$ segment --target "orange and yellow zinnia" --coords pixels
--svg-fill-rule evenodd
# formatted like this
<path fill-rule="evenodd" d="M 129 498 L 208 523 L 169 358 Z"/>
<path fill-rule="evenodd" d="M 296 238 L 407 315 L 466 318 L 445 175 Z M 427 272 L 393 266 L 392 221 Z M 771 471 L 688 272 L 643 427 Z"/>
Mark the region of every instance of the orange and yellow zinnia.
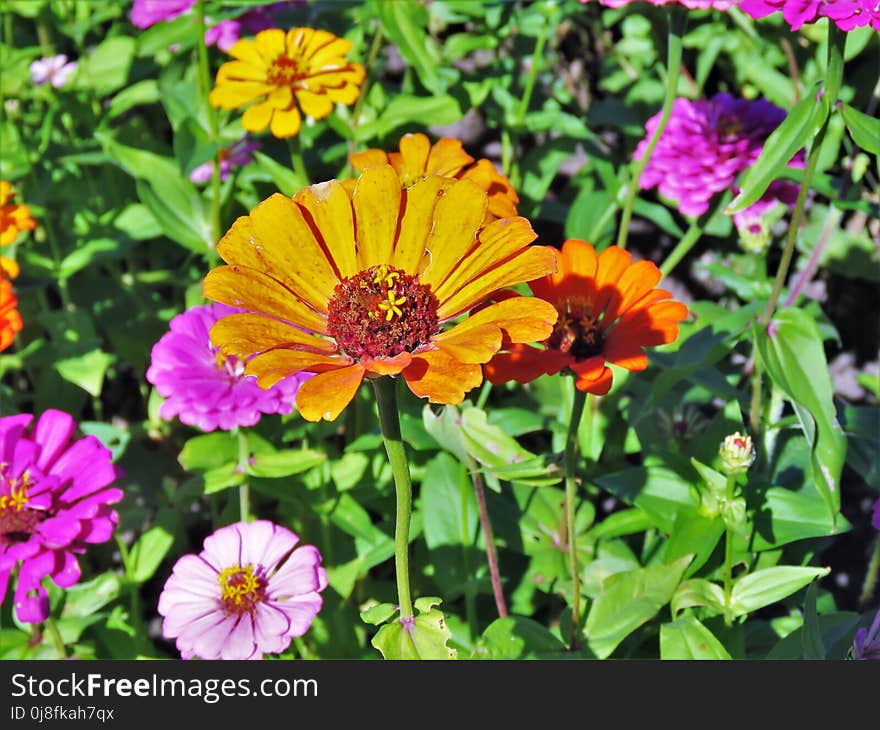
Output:
<path fill-rule="evenodd" d="M 613 245 L 598 254 L 592 245 L 580 240 L 566 240 L 559 253 L 556 273 L 531 282 L 530 287 L 536 296 L 551 302 L 560 314 L 551 334 L 539 348 L 517 343 L 495 356 L 486 367 L 486 377 L 490 382 L 501 383 L 513 380 L 526 384 L 541 375 L 569 371 L 575 375 L 578 390 L 597 395 L 606 395 L 612 384 L 612 373 L 608 363 L 633 371 L 643 370 L 648 366 L 644 347 L 672 343 L 678 336 L 678 324 L 688 316 L 686 305 L 671 299 L 670 292 L 655 288 L 662 275 L 655 264 L 644 259 L 633 263 L 631 253 Z"/>
<path fill-rule="evenodd" d="M 250 104 L 242 116 L 242 126 L 250 132 L 260 132 L 268 126 L 272 134 L 277 138 L 293 137 L 299 132 L 303 115 L 316 119 L 322 119 L 330 114 L 336 103 L 351 105 L 357 100 L 366 73 L 362 65 L 346 61 L 344 57 L 351 49 L 351 43 L 326 31 L 300 27 L 285 32 L 277 28 L 261 31 L 252 39 L 240 39 L 228 52 L 235 59 L 222 65 L 217 73 L 215 87 L 210 94 L 210 103 L 217 108 L 234 109 Z"/>
<path fill-rule="evenodd" d="M 18 267 L 16 263 L 8 258 L 0 257 L 0 352 L 6 349 L 13 341 L 15 336 L 23 327 L 22 319 L 17 309 L 18 302 L 13 290 L 10 279 L 18 275 Z"/>
<path fill-rule="evenodd" d="M 375 164 L 390 164 L 397 172 L 404 186 L 408 187 L 431 174 L 456 179 L 469 179 L 488 194 L 489 201 L 487 212 L 487 221 L 516 216 L 519 198 L 508 178 L 497 171 L 493 163 L 485 158 L 477 161 L 465 151 L 461 142 L 452 138 L 442 138 L 432 145 L 428 137 L 420 133 L 403 135 L 399 143 L 399 151 L 387 153 L 379 149 L 370 149 L 351 155 L 348 160 L 358 173 Z"/>
<path fill-rule="evenodd" d="M 214 324 L 210 337 L 223 354 L 246 361 L 246 370 L 265 388 L 301 370 L 318 373 L 302 385 L 295 400 L 305 420 L 335 419 L 352 399 L 364 378 L 401 375 L 413 393 L 434 403 L 455 404 L 482 381 L 482 366 L 506 343 L 522 343 L 545 339 L 551 334 L 558 313 L 551 304 L 532 297 L 511 296 L 463 317 L 499 290 L 554 272 L 557 259 L 553 248 L 530 245 L 536 236 L 527 220 L 518 216 L 484 223 L 490 198 L 474 182 L 431 175 L 404 189 L 396 170 L 387 164 L 367 168 L 358 179 L 352 195 L 336 180 L 304 188 L 292 199 L 277 193 L 237 220 L 216 247 L 226 265 L 210 271 L 205 280 L 205 297 L 250 311 L 228 316 Z"/>
<path fill-rule="evenodd" d="M 23 204 L 15 204 L 11 202 L 14 195 L 13 186 L 5 180 L 0 180 L 0 247 L 14 243 L 22 231 L 33 230 L 36 226 L 36 222 L 31 215 L 29 208 Z"/>

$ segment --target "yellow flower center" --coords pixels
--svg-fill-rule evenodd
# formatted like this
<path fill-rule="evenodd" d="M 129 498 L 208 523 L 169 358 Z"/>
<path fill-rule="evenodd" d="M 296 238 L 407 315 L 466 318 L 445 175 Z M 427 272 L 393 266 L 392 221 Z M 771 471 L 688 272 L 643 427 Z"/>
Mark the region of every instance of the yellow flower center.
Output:
<path fill-rule="evenodd" d="M 292 59 L 285 55 L 281 55 L 274 60 L 270 66 L 267 75 L 268 83 L 275 86 L 293 86 L 307 75 L 306 70 L 297 59 Z"/>
<path fill-rule="evenodd" d="M 45 513 L 28 507 L 31 499 L 29 492 L 34 483 L 28 471 L 24 472 L 20 477 L 11 477 L 7 476 L 8 464 L 0 462 L 0 548 L 6 542 L 16 542 L 27 538 L 36 524 L 40 522 L 42 517 Z"/>
<path fill-rule="evenodd" d="M 559 317 L 552 333 L 547 342 L 547 347 L 569 354 L 579 361 L 585 360 L 602 352 L 603 339 L 603 332 L 596 319 L 592 315 L 589 303 L 576 299 L 570 299 L 565 301 L 559 312 Z"/>
<path fill-rule="evenodd" d="M 225 609 L 231 614 L 253 613 L 257 605 L 265 599 L 265 590 L 267 583 L 260 575 L 256 573 L 253 565 L 249 564 L 243 567 L 237 565 L 225 568 L 218 576 L 218 582 L 221 587 L 221 598 Z"/>

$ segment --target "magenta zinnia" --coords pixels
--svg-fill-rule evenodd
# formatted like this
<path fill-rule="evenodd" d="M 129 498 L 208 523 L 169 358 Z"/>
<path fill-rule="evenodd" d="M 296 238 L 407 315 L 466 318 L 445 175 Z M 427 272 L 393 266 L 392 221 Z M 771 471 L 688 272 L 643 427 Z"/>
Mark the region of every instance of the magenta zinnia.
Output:
<path fill-rule="evenodd" d="M 312 545 L 297 545 L 299 537 L 289 530 L 266 520 L 249 523 L 241 522 L 220 529 L 204 540 L 202 553 L 183 556 L 176 564 L 159 598 L 158 611 L 164 618 L 163 636 L 174 639 L 183 659 L 261 659 L 264 654 L 276 654 L 285 650 L 293 637 L 302 636 L 309 628 L 322 605 L 321 592 L 328 584 L 320 552 Z"/>
<path fill-rule="evenodd" d="M 287 414 L 293 411 L 296 394 L 301 384 L 310 377 L 311 373 L 298 373 L 282 380 L 268 389 L 259 388 L 256 378 L 244 375 L 246 361 L 232 356 L 224 356 L 210 343 L 209 332 L 214 323 L 223 317 L 245 311 L 221 304 L 209 304 L 192 308 L 170 320 L 170 329 L 152 349 L 150 366 L 145 376 L 165 400 L 158 413 L 163 419 L 170 420 L 178 416 L 182 422 L 208 432 L 218 429 L 229 430 L 238 426 L 254 426 L 264 414 Z"/>
<path fill-rule="evenodd" d="M 880 3 L 876 0 L 741 0 L 740 9 L 755 18 L 761 18 L 781 10 L 784 19 L 791 27 L 793 31 L 799 30 L 803 24 L 815 22 L 822 17 L 826 17 L 844 31 L 849 31 L 855 28 L 869 25 L 876 30 L 880 30 Z"/>
<path fill-rule="evenodd" d="M 76 556 L 85 552 L 88 546 L 109 540 L 119 519 L 117 513 L 109 506 L 122 500 L 123 491 L 110 485 L 119 474 L 111 462 L 111 452 L 91 435 L 70 443 L 77 424 L 69 414 L 49 409 L 39 419 L 35 427 L 28 431 L 33 415 L 23 414 L 0 418 L 0 603 L 5 597 L 11 573 L 19 566 L 14 598 L 15 613 L 20 621 L 34 623 L 45 620 L 49 614 L 49 599 L 41 581 L 48 575 L 59 587 L 68 588 L 80 579 L 80 568 Z"/>
<path fill-rule="evenodd" d="M 757 160 L 767 138 L 786 117 L 785 111 L 764 99 L 753 100 L 737 99 L 725 93 L 720 93 L 712 98 L 693 101 L 681 98 L 675 100 L 670 119 L 640 179 L 640 187 L 646 189 L 657 186 L 660 194 L 677 202 L 679 211 L 686 216 L 700 216 L 709 209 L 711 198 L 725 190 L 737 190 L 734 183 L 737 176 Z M 748 225 L 777 200 L 792 205 L 799 189 L 794 184 L 776 180 L 761 200 L 735 217 L 738 226 Z M 646 136 L 639 144 L 635 153 L 637 159 L 643 155 L 660 119 L 659 112 L 646 122 Z M 788 164 L 794 166 L 803 166 L 801 155 Z"/>
<path fill-rule="evenodd" d="M 683 5 L 689 9 L 703 9 L 712 8 L 720 10 L 726 10 L 736 5 L 736 0 L 645 0 L 643 1 L 655 5 L 661 5 L 678 4 Z M 608 7 L 616 8 L 637 2 L 642 0 L 597 0 L 602 4 Z M 592 0 L 579 0 L 585 3 Z"/>

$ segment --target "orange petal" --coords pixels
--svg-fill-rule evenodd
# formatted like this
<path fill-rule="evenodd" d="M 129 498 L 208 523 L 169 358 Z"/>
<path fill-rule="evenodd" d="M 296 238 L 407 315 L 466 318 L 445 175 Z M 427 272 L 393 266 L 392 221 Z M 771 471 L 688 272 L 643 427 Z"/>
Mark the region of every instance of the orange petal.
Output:
<path fill-rule="evenodd" d="M 441 304 L 456 291 L 467 283 L 528 246 L 537 237 L 526 218 L 516 217 L 492 222 L 478 233 L 479 243 L 467 256 L 462 259 L 449 276 L 434 292 Z"/>
<path fill-rule="evenodd" d="M 371 266 L 391 262 L 401 203 L 401 181 L 390 165 L 382 165 L 366 169 L 358 179 L 353 199 L 353 205 L 355 213 L 358 261 L 360 268 L 365 269 Z"/>
<path fill-rule="evenodd" d="M 421 133 L 405 134 L 400 140 L 399 147 L 403 163 L 403 173 L 400 177 L 404 180 L 419 178 L 426 174 L 428 158 L 431 151 L 431 144 L 427 136 Z"/>
<path fill-rule="evenodd" d="M 484 308 L 450 330 L 433 338 L 433 342 L 446 353 L 462 362 L 473 363 L 485 363 L 500 349 L 503 336 L 511 343 L 539 342 L 550 336 L 558 316 L 557 309 L 546 301 L 530 297 L 514 297 Z"/>
<path fill-rule="evenodd" d="M 533 280 L 554 270 L 556 265 L 556 257 L 554 249 L 542 246 L 531 246 L 501 264 L 489 270 L 463 287 L 446 301 L 442 303 L 438 309 L 438 317 L 442 320 L 450 319 L 471 308 L 497 290 L 519 283 Z"/>
<path fill-rule="evenodd" d="M 575 386 L 578 390 L 596 395 L 606 395 L 612 384 L 613 373 L 605 364 L 604 358 L 600 355 L 580 362 L 574 361 L 570 362 L 569 366 L 576 374 Z"/>
<path fill-rule="evenodd" d="M 569 365 L 571 357 L 557 350 L 543 350 L 523 344 L 517 344 L 511 346 L 508 352 L 497 354 L 485 367 L 486 378 L 494 384 L 501 384 L 510 381 L 515 381 L 521 383 L 528 383 L 542 375 L 558 373 Z"/>
<path fill-rule="evenodd" d="M 384 357 L 376 358 L 362 357 L 358 360 L 365 368 L 367 372 L 374 373 L 382 376 L 399 374 L 402 370 L 410 364 L 412 360 L 412 354 L 408 352 L 404 351 L 393 357 Z"/>
<path fill-rule="evenodd" d="M 339 281 L 324 250 L 303 215 L 302 209 L 286 196 L 276 193 L 259 204 L 250 214 L 252 234 L 246 241 L 241 235 L 231 239 L 223 238 L 218 246 L 218 251 L 225 260 L 231 260 L 262 271 L 279 280 L 313 308 L 322 313 L 327 313 L 327 306 Z"/>
<path fill-rule="evenodd" d="M 363 379 L 365 371 L 361 364 L 354 364 L 349 366 L 316 375 L 301 385 L 296 396 L 297 406 L 303 418 L 309 421 L 318 421 L 322 419 L 334 421 L 354 397 Z"/>
<path fill-rule="evenodd" d="M 494 218 L 506 218 L 516 216 L 519 198 L 508 178 L 498 172 L 493 163 L 487 159 L 480 159 L 477 163 L 462 174 L 461 178 L 473 181 L 486 192 L 489 198 L 489 213 Z"/>
<path fill-rule="evenodd" d="M 640 260 L 628 267 L 618 281 L 606 308 L 603 321 L 607 323 L 612 322 L 639 301 L 653 289 L 663 276 L 655 264 L 646 260 Z"/>
<path fill-rule="evenodd" d="M 302 371 L 315 372 L 321 372 L 348 367 L 351 361 L 342 357 L 330 357 L 305 351 L 290 349 L 275 349 L 256 356 L 247 362 L 245 368 L 245 374 L 255 376 L 261 388 L 268 389 L 284 378 Z"/>
<path fill-rule="evenodd" d="M 362 152 L 353 154 L 349 156 L 349 162 L 356 171 L 360 172 L 369 167 L 379 165 L 389 164 L 389 160 L 387 155 L 384 151 L 377 149 L 369 149 Z"/>
<path fill-rule="evenodd" d="M 616 290 L 618 283 L 626 270 L 631 264 L 632 256 L 629 252 L 614 245 L 603 250 L 599 256 L 595 279 L 595 297 L 593 301 L 593 311 L 597 313 L 604 311 Z"/>
<path fill-rule="evenodd" d="M 461 363 L 438 349 L 415 355 L 413 361 L 402 373 L 411 391 L 418 397 L 427 397 L 431 403 L 458 404 L 463 400 L 466 393 L 482 383 L 482 370 L 480 365 Z"/>
<path fill-rule="evenodd" d="M 280 282 L 258 270 L 238 265 L 217 267 L 209 272 L 204 281 L 204 297 L 229 305 L 265 314 L 291 323 L 310 331 L 326 334 L 326 319 L 310 308 Z"/>
<path fill-rule="evenodd" d="M 400 230 L 392 261 L 393 266 L 406 272 L 417 273 L 425 257 L 426 245 L 433 223 L 435 208 L 443 193 L 452 183 L 448 180 L 437 176 L 430 176 L 403 191 L 404 214 L 401 220 Z"/>
<path fill-rule="evenodd" d="M 465 151 L 460 140 L 444 137 L 437 141 L 430 150 L 424 169 L 427 174 L 434 174 L 447 177 L 454 177 L 465 167 L 473 162 L 473 158 Z"/>
<path fill-rule="evenodd" d="M 437 203 L 434 212 L 433 229 L 427 243 L 427 248 L 431 255 L 431 261 L 426 270 L 420 278 L 421 282 L 430 286 L 435 293 L 448 276 L 454 271 L 461 261 L 477 244 L 477 233 L 481 228 L 488 202 L 486 194 L 470 181 L 456 181 Z"/>
<path fill-rule="evenodd" d="M 335 353 L 337 348 L 330 342 L 265 316 L 253 313 L 240 313 L 223 317 L 212 326 L 210 333 L 212 343 L 221 349 L 223 354 L 229 356 L 246 357 L 278 347 L 293 347 L 307 352 L 327 354 Z"/>
<path fill-rule="evenodd" d="M 330 258 L 340 278 L 348 278 L 358 272 L 351 201 L 342 184 L 335 180 L 324 183 L 317 184 L 304 188 L 293 198 L 306 212 L 304 216 L 318 235 L 322 236 Z"/>

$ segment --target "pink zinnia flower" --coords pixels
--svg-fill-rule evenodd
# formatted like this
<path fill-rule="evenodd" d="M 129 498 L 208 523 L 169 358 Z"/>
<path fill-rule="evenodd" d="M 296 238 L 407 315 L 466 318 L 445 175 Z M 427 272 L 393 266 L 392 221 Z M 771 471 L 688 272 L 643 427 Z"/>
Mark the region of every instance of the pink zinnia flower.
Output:
<path fill-rule="evenodd" d="M 838 25 L 843 30 L 848 31 L 858 27 L 869 25 L 876 30 L 880 30 L 880 2 L 876 0 L 741 0 L 740 9 L 755 18 L 761 18 L 778 11 L 782 11 L 783 19 L 790 24 L 793 31 L 797 31 L 804 23 L 811 23 L 822 17 L 827 17 Z"/>
<path fill-rule="evenodd" d="M 41 85 L 49 82 L 54 88 L 60 88 L 66 85 L 77 68 L 77 62 L 68 62 L 66 54 L 60 54 L 55 56 L 38 59 L 31 63 L 30 70 L 32 81 L 36 84 Z"/>
<path fill-rule="evenodd" d="M 130 20 L 137 28 L 146 29 L 161 21 L 170 21 L 188 12 L 197 0 L 135 0 L 130 13 Z"/>
<path fill-rule="evenodd" d="M 120 519 L 110 506 L 123 498 L 121 489 L 108 487 L 120 474 L 111 462 L 111 452 L 91 435 L 69 444 L 76 425 L 71 415 L 55 410 L 46 410 L 31 431 L 26 431 L 34 416 L 25 414 L 0 418 L 0 602 L 4 601 L 11 572 L 20 565 L 13 602 L 18 620 L 31 623 L 43 621 L 49 614 L 49 600 L 41 581 L 48 575 L 62 589 L 74 585 L 81 577 L 76 555 L 83 553 L 89 545 L 108 541 Z"/>
<path fill-rule="evenodd" d="M 683 5 L 689 9 L 705 9 L 712 8 L 720 10 L 727 10 L 736 5 L 736 0 L 644 0 L 650 4 L 657 5 L 679 4 Z M 608 7 L 616 8 L 636 2 L 643 1 L 641 0 L 598 0 L 602 4 Z M 579 0 L 584 4 L 592 0 Z"/>
<path fill-rule="evenodd" d="M 249 523 L 240 522 L 220 529 L 204 540 L 202 553 L 185 555 L 178 560 L 159 598 L 158 613 L 164 617 L 163 636 L 174 639 L 183 659 L 261 659 L 264 654 L 278 654 L 288 647 L 292 638 L 305 635 L 322 605 L 320 593 L 328 584 L 320 552 L 312 545 L 298 545 L 298 535 L 267 520 Z"/>
<path fill-rule="evenodd" d="M 872 526 L 880 531 L 880 498 L 875 503 L 873 507 Z"/>
<path fill-rule="evenodd" d="M 208 29 L 205 34 L 205 41 L 208 46 L 216 44 L 223 52 L 229 52 L 242 35 L 250 35 L 275 26 L 272 17 L 272 13 L 284 7 L 288 3 L 276 3 L 269 6 L 262 6 L 246 12 L 236 18 L 223 20 Z"/>
<path fill-rule="evenodd" d="M 240 167 L 249 164 L 253 159 L 253 152 L 261 147 L 260 142 L 249 142 L 247 135 L 240 140 L 229 147 L 221 149 L 218 154 L 220 161 L 220 174 L 221 180 L 226 180 L 231 171 L 233 166 Z M 214 160 L 210 160 L 193 169 L 189 176 L 192 183 L 202 184 L 210 180 L 213 174 L 215 164 Z"/>
<path fill-rule="evenodd" d="M 182 422 L 209 432 L 216 429 L 229 430 L 238 426 L 254 426 L 264 414 L 287 414 L 293 411 L 296 394 L 302 382 L 311 377 L 312 373 L 299 373 L 284 379 L 269 389 L 259 388 L 256 378 L 244 374 L 245 362 L 234 357 L 225 357 L 210 343 L 209 330 L 218 319 L 245 311 L 216 303 L 191 308 L 171 319 L 170 330 L 153 346 L 150 366 L 145 376 L 165 400 L 158 413 L 163 419 L 170 420 L 178 416 Z"/>
<path fill-rule="evenodd" d="M 692 101 L 682 98 L 675 100 L 670 119 L 639 181 L 640 187 L 646 189 L 657 186 L 661 195 L 676 201 L 681 214 L 698 217 L 709 209 L 711 199 L 718 193 L 728 189 L 736 191 L 734 182 L 737 176 L 756 161 L 767 138 L 786 116 L 785 111 L 763 99 L 753 100 L 737 99 L 721 92 L 711 99 Z M 749 225 L 778 200 L 788 205 L 792 205 L 799 189 L 795 184 L 777 180 L 772 184 L 763 198 L 735 217 L 738 227 Z M 646 136 L 639 144 L 634 155 L 638 160 L 643 154 L 660 118 L 659 112 L 646 122 Z M 797 155 L 790 165 L 803 166 L 802 158 Z"/>
<path fill-rule="evenodd" d="M 858 629 L 854 638 L 853 649 L 853 658 L 860 660 L 880 660 L 880 611 L 878 611 L 869 629 L 862 628 Z"/>

